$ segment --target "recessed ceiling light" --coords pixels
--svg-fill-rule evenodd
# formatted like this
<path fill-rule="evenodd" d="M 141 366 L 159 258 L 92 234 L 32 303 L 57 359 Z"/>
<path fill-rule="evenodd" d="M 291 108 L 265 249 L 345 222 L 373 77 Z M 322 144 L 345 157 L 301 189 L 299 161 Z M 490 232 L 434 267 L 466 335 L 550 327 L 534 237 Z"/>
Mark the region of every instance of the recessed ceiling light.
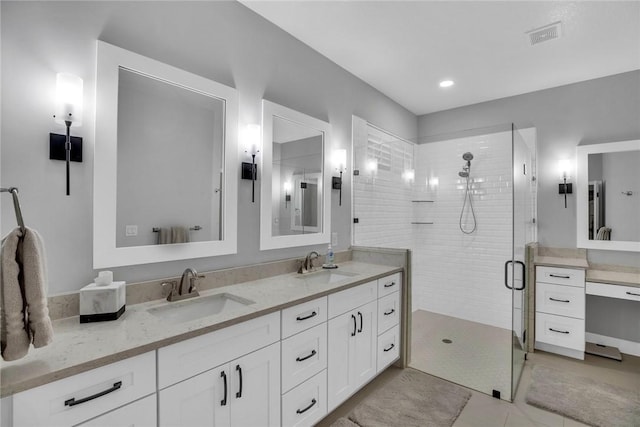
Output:
<path fill-rule="evenodd" d="M 440 82 L 439 85 L 441 88 L 445 88 L 453 86 L 455 84 L 454 81 L 450 80 L 444 80 Z"/>

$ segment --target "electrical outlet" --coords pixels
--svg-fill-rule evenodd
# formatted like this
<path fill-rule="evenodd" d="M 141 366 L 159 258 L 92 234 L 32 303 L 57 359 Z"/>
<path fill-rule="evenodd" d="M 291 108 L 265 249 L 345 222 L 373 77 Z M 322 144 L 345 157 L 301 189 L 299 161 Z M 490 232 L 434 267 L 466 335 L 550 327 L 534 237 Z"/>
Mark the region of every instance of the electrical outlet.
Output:
<path fill-rule="evenodd" d="M 331 235 L 331 243 L 333 247 L 337 246 L 338 244 L 338 233 L 336 232 L 332 232 Z"/>
<path fill-rule="evenodd" d="M 127 225 L 125 228 L 125 235 L 126 237 L 130 237 L 137 236 L 138 234 L 138 226 L 136 225 Z"/>

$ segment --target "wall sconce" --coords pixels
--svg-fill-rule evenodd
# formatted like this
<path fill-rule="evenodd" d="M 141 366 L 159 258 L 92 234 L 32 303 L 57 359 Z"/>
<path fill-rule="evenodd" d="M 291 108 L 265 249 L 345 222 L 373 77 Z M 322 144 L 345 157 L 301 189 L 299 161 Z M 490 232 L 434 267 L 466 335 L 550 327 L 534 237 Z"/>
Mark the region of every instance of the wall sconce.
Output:
<path fill-rule="evenodd" d="M 367 171 L 372 175 L 374 175 L 377 173 L 378 167 L 378 163 L 376 159 L 368 159 L 365 166 Z"/>
<path fill-rule="evenodd" d="M 291 196 L 290 192 L 291 192 L 292 185 L 290 181 L 288 181 L 284 183 L 285 201 L 285 210 L 288 206 L 288 204 L 291 200 Z"/>
<path fill-rule="evenodd" d="M 339 206 L 341 206 L 342 196 L 342 186 L 343 172 L 346 168 L 347 156 L 346 149 L 338 149 L 333 151 L 333 163 L 335 168 L 339 173 L 340 177 L 332 177 L 332 189 L 336 189 L 339 190 Z"/>
<path fill-rule="evenodd" d="M 559 170 L 564 183 L 559 183 L 559 194 L 564 194 L 564 207 L 567 208 L 567 194 L 572 194 L 572 183 L 567 183 L 568 178 L 570 180 L 571 166 L 570 160 L 564 159 L 559 162 Z"/>
<path fill-rule="evenodd" d="M 75 126 L 81 126 L 82 118 L 83 94 L 83 80 L 76 76 L 65 73 L 59 73 L 56 77 L 56 102 L 54 118 L 56 122 L 66 126 L 66 136 L 57 134 L 50 133 L 50 160 L 66 160 L 66 196 L 70 195 L 70 161 L 82 162 L 82 137 L 70 137 L 70 128 L 72 124 Z"/>
<path fill-rule="evenodd" d="M 252 202 L 255 202 L 255 181 L 257 178 L 257 166 L 255 162 L 255 157 L 258 152 L 260 152 L 261 132 L 260 126 L 256 124 L 250 124 L 240 130 L 240 140 L 242 145 L 245 149 L 245 152 L 251 155 L 252 161 L 251 163 L 246 162 L 242 162 L 241 173 L 241 179 L 250 179 L 252 182 Z"/>
<path fill-rule="evenodd" d="M 405 181 L 405 182 L 409 183 L 414 181 L 415 177 L 415 170 L 413 169 L 407 169 L 403 172 L 402 176 Z"/>

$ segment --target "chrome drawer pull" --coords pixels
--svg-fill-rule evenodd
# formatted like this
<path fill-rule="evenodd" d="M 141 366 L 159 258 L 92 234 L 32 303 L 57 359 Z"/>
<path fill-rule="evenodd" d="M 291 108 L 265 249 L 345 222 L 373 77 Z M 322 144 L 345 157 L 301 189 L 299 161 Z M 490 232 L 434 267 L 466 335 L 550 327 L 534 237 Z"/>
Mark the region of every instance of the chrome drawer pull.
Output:
<path fill-rule="evenodd" d="M 311 401 L 310 405 L 303 409 L 297 409 L 296 412 L 297 414 L 301 414 L 307 411 L 317 403 L 316 399 L 315 398 Z"/>
<path fill-rule="evenodd" d="M 393 314 L 395 311 L 394 309 L 390 309 L 392 310 L 383 313 L 385 316 Z"/>
<path fill-rule="evenodd" d="M 550 277 L 558 278 L 569 279 L 572 277 L 568 275 L 561 275 L 549 274 Z"/>
<path fill-rule="evenodd" d="M 302 358 L 298 357 L 296 359 L 297 362 L 301 362 L 306 360 L 316 355 L 317 354 L 316 350 L 312 350 L 312 352 L 308 355 Z"/>
<path fill-rule="evenodd" d="M 549 330 L 555 332 L 564 334 L 568 334 L 571 332 L 567 331 L 564 331 L 558 330 L 551 328 L 549 328 Z"/>
<path fill-rule="evenodd" d="M 394 286 L 396 284 L 395 281 L 393 281 L 384 285 L 384 288 L 388 288 Z"/>
<path fill-rule="evenodd" d="M 553 301 L 566 303 L 570 303 L 570 300 L 565 300 L 557 299 L 550 297 L 549 296 L 549 300 Z"/>
<path fill-rule="evenodd" d="M 88 397 L 76 400 L 75 398 L 68 399 L 64 403 L 65 406 L 70 406 L 70 407 L 81 404 L 100 397 L 120 389 L 122 385 L 122 381 L 117 381 L 119 382 L 114 383 L 112 387 L 106 390 L 97 393 Z"/>
<path fill-rule="evenodd" d="M 634 296 L 640 296 L 640 294 L 627 291 L 626 294 Z"/>
<path fill-rule="evenodd" d="M 388 348 L 382 350 L 385 352 L 387 352 L 391 350 L 396 346 L 392 343 Z"/>
<path fill-rule="evenodd" d="M 316 316 L 318 313 L 315 311 L 313 311 L 310 315 L 303 317 L 299 317 L 301 316 L 296 317 L 297 322 L 298 321 L 301 321 L 309 319 Z"/>

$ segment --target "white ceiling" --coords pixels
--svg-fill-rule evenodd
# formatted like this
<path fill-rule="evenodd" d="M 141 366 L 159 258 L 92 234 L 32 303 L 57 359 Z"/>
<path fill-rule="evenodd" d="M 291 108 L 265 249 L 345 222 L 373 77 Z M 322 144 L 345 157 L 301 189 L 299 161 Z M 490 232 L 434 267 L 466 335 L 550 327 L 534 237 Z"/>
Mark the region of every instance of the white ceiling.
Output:
<path fill-rule="evenodd" d="M 549 88 L 633 70 L 640 69 L 640 1 L 557 2 L 537 1 L 242 1 L 243 4 L 418 115 Z M 524 32 L 556 22 L 562 21 L 563 37 L 532 46 Z M 438 83 L 447 77 L 457 83 L 449 89 L 439 88 Z"/>

